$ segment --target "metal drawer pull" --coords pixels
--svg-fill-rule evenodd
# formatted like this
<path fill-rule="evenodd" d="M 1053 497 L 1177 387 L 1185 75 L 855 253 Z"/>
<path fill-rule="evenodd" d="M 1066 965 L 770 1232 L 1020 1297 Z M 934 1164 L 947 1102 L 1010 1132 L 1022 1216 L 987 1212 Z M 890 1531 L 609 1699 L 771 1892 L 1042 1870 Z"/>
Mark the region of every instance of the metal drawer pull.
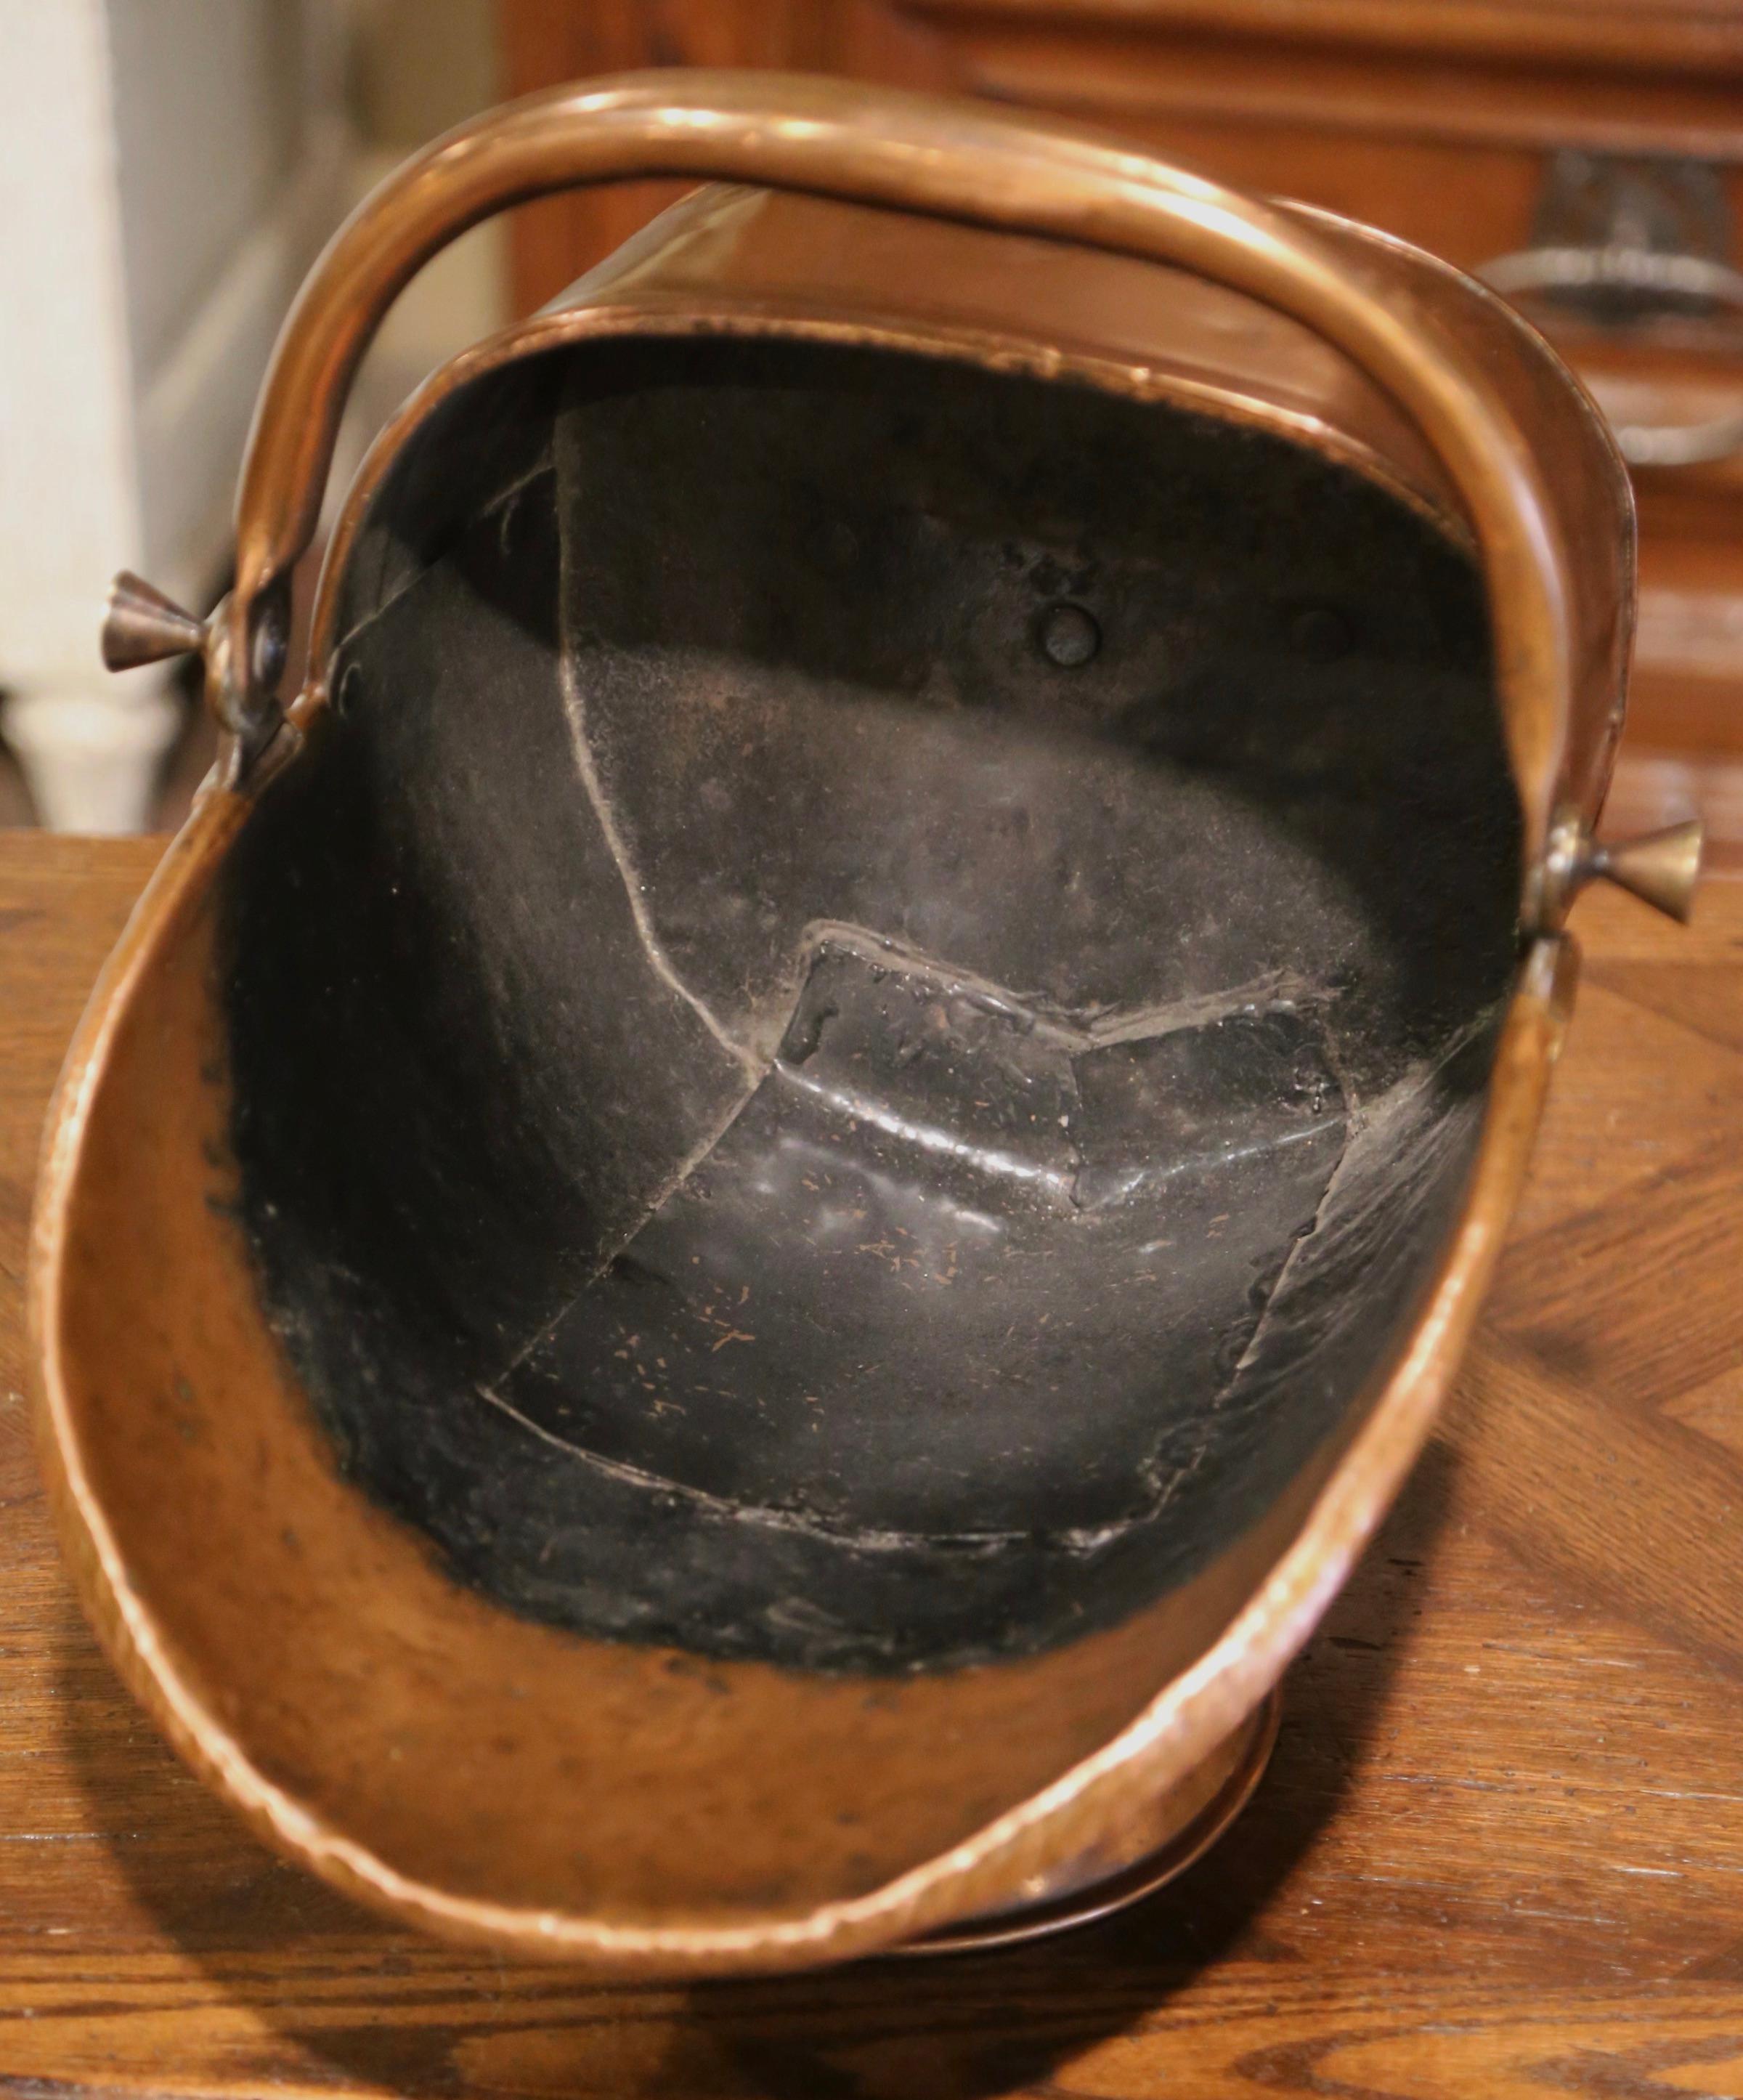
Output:
<path fill-rule="evenodd" d="M 1501 256 L 1478 266 L 1474 274 L 1493 289 L 1510 298 L 1529 292 L 1647 293 L 1681 301 L 1702 299 L 1743 314 L 1743 271 L 1707 258 L 1631 247 L 1543 246 Z M 1611 421 L 1617 448 L 1631 465 L 1673 468 L 1723 460 L 1743 450 L 1743 410 L 1690 424 L 1655 425 Z"/>

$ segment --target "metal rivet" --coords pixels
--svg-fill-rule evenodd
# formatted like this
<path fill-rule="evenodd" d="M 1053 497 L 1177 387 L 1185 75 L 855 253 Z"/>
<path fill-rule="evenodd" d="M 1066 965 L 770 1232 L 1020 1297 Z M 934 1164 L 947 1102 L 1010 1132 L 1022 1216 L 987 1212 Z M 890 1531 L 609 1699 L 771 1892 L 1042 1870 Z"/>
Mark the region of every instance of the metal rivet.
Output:
<path fill-rule="evenodd" d="M 1101 637 L 1099 625 L 1088 611 L 1074 603 L 1062 602 L 1049 607 L 1040 616 L 1036 637 L 1044 655 L 1058 668 L 1078 668 L 1092 660 L 1100 649 Z"/>
<path fill-rule="evenodd" d="M 256 602 L 254 631 L 251 638 L 251 682 L 257 691 L 269 695 L 275 692 L 283 676 L 289 655 L 289 593 L 281 580 Z"/>

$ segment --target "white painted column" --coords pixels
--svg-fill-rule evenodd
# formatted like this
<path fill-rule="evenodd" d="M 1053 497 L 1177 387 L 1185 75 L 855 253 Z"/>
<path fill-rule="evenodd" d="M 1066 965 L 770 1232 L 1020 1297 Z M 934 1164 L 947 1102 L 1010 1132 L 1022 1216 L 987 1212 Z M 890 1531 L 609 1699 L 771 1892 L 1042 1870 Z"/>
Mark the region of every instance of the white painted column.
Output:
<path fill-rule="evenodd" d="M 302 273 L 342 209 L 349 152 L 339 99 L 338 15 L 332 0 L 0 0 L 0 227 L 5 227 L 6 293 L 0 302 L 0 686 L 7 693 L 0 727 L 20 759 L 42 821 L 58 829 L 115 832 L 143 828 L 180 713 L 161 667 L 115 677 L 101 669 L 96 638 L 109 578 L 130 567 L 196 611 L 219 582 L 227 558 L 231 500 L 252 401 L 280 320 Z"/>
<path fill-rule="evenodd" d="M 98 0 L 0 0 L 4 57 L 0 78 L 0 223 L 7 227 L 7 295 L 0 303 L 0 676 L 9 692 L 3 721 L 44 821 L 62 828 L 135 829 L 143 825 L 154 767 L 174 732 L 176 712 L 154 673 L 109 682 L 97 657 L 96 632 L 108 575 L 142 550 L 105 28 Z"/>

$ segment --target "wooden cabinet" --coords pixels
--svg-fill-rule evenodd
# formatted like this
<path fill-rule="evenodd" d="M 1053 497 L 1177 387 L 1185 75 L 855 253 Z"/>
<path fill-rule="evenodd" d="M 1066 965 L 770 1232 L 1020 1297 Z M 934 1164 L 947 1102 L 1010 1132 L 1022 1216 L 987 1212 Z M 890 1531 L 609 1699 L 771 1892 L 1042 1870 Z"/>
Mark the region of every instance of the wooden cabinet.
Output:
<path fill-rule="evenodd" d="M 501 0 L 509 74 L 516 90 L 622 67 L 672 64 L 796 67 L 985 97 L 1104 125 L 1244 187 L 1302 199 L 1390 229 L 1467 268 L 1542 245 L 1644 245 L 1661 255 L 1688 245 L 1675 221 L 1678 200 L 1696 199 L 1692 236 L 1705 260 L 1737 265 L 1736 227 L 1743 220 L 1743 6 L 1736 0 Z M 1676 427 L 1738 418 L 1739 450 L 1703 464 L 1638 466 L 1644 589 L 1630 747 L 1743 757 L 1743 315 L 1714 300 L 1639 300 L 1626 322 L 1542 300 L 1530 307 L 1617 420 Z M 675 192 L 646 185 L 532 207 L 517 233 L 517 288 L 528 307 L 552 295 Z"/>

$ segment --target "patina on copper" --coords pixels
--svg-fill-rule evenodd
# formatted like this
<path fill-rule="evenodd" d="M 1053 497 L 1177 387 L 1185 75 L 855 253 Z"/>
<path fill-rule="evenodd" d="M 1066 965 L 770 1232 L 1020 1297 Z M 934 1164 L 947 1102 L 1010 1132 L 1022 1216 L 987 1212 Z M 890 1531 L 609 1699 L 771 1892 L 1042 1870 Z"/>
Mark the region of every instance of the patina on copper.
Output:
<path fill-rule="evenodd" d="M 1693 880 L 1688 846 L 1606 854 L 1590 843 L 1619 722 L 1631 615 L 1632 520 L 1622 470 L 1595 410 L 1538 338 L 1489 293 L 1398 243 L 1026 118 L 802 79 L 670 74 L 570 88 L 483 118 L 409 164 L 335 238 L 285 325 L 243 470 L 236 588 L 203 645 L 227 755 L 108 967 L 68 1061 L 45 1153 L 31 1280 L 45 1455 L 82 1595 L 124 1673 L 181 1749 L 271 1840 L 358 1895 L 453 1937 L 642 1974 L 778 1969 L 894 1947 L 999 1943 L 1140 1892 L 1209 1842 L 1257 1776 L 1277 1679 L 1397 1489 L 1450 1378 L 1513 1204 L 1571 996 L 1575 959 L 1560 920 L 1578 880 L 1607 871 L 1674 907 Z M 561 303 L 445 367 L 382 435 L 344 504 L 316 597 L 308 683 L 282 719 L 274 702 L 286 586 L 316 518 L 346 381 L 386 302 L 443 240 L 500 205 L 570 183 L 658 173 L 732 179 L 682 205 Z M 121 609 L 130 661 L 188 631 L 135 585 Z"/>

